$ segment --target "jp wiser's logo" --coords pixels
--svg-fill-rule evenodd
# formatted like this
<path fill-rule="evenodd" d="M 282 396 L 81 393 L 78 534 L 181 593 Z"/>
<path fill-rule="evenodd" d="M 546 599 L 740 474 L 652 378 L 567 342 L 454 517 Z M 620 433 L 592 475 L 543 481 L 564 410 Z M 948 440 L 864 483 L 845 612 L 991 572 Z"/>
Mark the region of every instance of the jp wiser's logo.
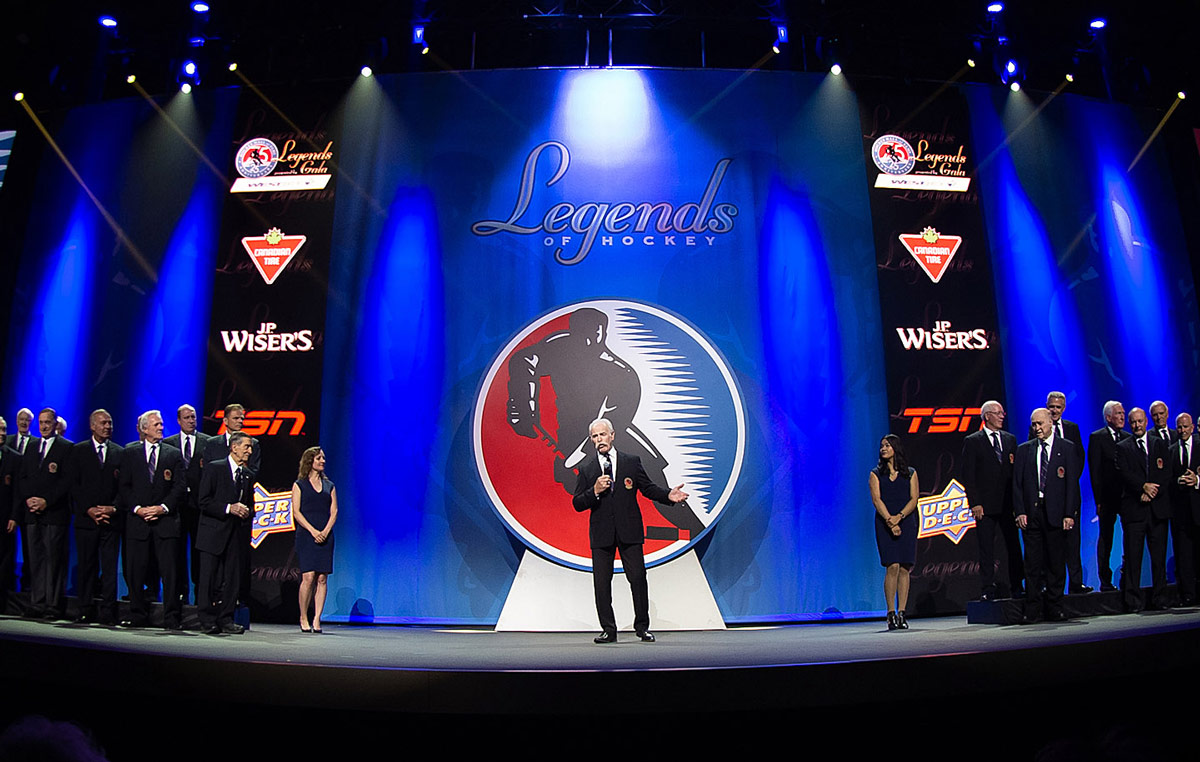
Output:
<path fill-rule="evenodd" d="M 539 158 L 548 149 L 553 148 L 560 161 L 545 186 L 553 186 L 565 176 L 571 160 L 567 145 L 557 141 L 547 141 L 534 148 L 526 158 L 513 210 L 507 220 L 480 220 L 471 225 L 472 232 L 480 236 L 510 233 L 521 235 L 543 234 L 543 243 L 548 248 L 553 247 L 555 260 L 564 266 L 580 263 L 597 243 L 601 246 L 713 246 L 719 235 L 732 231 L 739 208 L 730 203 L 715 203 L 718 192 L 732 159 L 722 158 L 716 164 L 699 201 L 675 205 L 668 201 L 564 202 L 555 204 L 542 212 L 531 210 Z"/>
<path fill-rule="evenodd" d="M 966 533 L 975 526 L 975 520 L 968 504 L 964 486 L 953 478 L 940 494 L 919 499 L 917 508 L 920 519 L 918 539 L 926 538 L 942 535 L 957 545 Z"/>
<path fill-rule="evenodd" d="M 300 147 L 295 139 L 285 140 L 281 151 L 271 139 L 259 137 L 248 141 L 240 146 L 235 157 L 235 168 L 240 175 L 231 188 L 230 193 L 244 193 L 270 191 L 324 190 L 332 177 L 330 164 L 333 159 L 333 141 L 328 141 L 324 146 Z"/>
<path fill-rule="evenodd" d="M 919 234 L 903 234 L 898 237 L 900 241 L 913 257 L 921 268 L 935 284 L 939 282 L 962 243 L 962 236 L 944 235 L 932 227 L 927 227 Z"/>
<path fill-rule="evenodd" d="M 988 350 L 989 344 L 986 329 L 979 328 L 968 331 L 951 331 L 951 321 L 935 321 L 932 331 L 923 327 L 909 328 L 896 327 L 896 330 L 904 350 Z"/>
<path fill-rule="evenodd" d="M 277 325 L 272 322 L 263 322 L 255 333 L 245 330 L 220 332 L 226 352 L 253 352 L 264 353 L 287 352 L 307 352 L 314 349 L 314 332 L 309 329 L 292 332 L 276 332 Z"/>

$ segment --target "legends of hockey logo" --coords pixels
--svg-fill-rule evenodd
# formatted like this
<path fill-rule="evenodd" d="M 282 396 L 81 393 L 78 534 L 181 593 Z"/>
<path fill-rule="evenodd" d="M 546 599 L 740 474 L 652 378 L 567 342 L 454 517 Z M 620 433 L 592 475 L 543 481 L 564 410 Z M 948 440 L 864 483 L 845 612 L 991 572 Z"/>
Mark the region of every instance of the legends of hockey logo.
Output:
<path fill-rule="evenodd" d="M 243 237 L 242 243 L 265 282 L 272 285 L 306 241 L 306 236 L 300 235 L 285 236 L 279 228 L 271 228 L 264 236 Z"/>
<path fill-rule="evenodd" d="M 571 504 L 580 464 L 597 454 L 588 434 L 590 422 L 606 416 L 614 425 L 616 452 L 638 456 L 650 478 L 661 486 L 684 485 L 689 501 L 668 507 L 639 497 L 646 529 L 645 558 L 648 566 L 663 563 L 692 547 L 718 520 L 738 481 L 745 449 L 745 416 L 739 391 L 726 362 L 702 333 L 679 317 L 652 305 L 616 299 L 587 301 L 564 306 L 525 325 L 499 353 L 483 379 L 472 417 L 476 468 L 496 512 L 507 527 L 531 549 L 565 567 L 591 569 L 587 514 L 574 511 Z"/>
<path fill-rule="evenodd" d="M 913 257 L 921 268 L 935 284 L 939 282 L 962 243 L 962 237 L 942 234 L 932 227 L 927 227 L 919 234 L 903 234 L 898 237 L 900 241 Z"/>

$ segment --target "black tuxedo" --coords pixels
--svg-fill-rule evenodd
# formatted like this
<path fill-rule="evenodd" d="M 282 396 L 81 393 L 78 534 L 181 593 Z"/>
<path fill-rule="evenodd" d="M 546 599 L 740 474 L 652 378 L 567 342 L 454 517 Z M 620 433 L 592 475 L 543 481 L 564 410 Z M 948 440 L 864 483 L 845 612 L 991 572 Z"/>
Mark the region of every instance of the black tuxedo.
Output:
<path fill-rule="evenodd" d="M 177 571 L 180 582 L 180 590 L 185 604 L 188 599 L 188 587 L 187 583 L 189 576 L 194 587 L 198 585 L 199 573 L 199 557 L 195 547 L 199 516 L 198 493 L 207 442 L 211 437 L 197 430 L 194 434 L 194 442 L 190 453 L 185 451 L 186 440 L 181 433 L 166 437 L 163 441 L 181 451 L 186 469 L 185 498 L 181 505 L 182 536 Z"/>
<path fill-rule="evenodd" d="M 1170 522 L 1170 532 L 1173 540 L 1176 565 L 1176 578 L 1181 600 L 1188 605 L 1197 599 L 1197 571 L 1200 567 L 1200 556 L 1197 552 L 1197 541 L 1200 537 L 1200 489 L 1179 484 L 1178 479 L 1189 470 L 1195 473 L 1200 472 L 1200 453 L 1196 452 L 1200 440 L 1193 434 L 1187 444 L 1187 464 L 1183 462 L 1183 441 L 1177 441 L 1170 446 L 1171 474 L 1168 493 L 1172 506 L 1172 516 Z"/>
<path fill-rule="evenodd" d="M 979 429 L 963 439 L 961 476 L 969 507 L 982 506 L 984 515 L 975 521 L 982 595 L 995 596 L 995 540 L 998 531 L 1004 541 L 1010 594 L 1020 593 L 1024 572 L 1019 536 L 1013 521 L 1012 478 L 1013 465 L 1017 443 L 1015 436 L 1007 431 L 998 431 L 1001 453 L 997 456 L 994 442 L 986 429 Z"/>
<path fill-rule="evenodd" d="M 11 534 L 6 530 L 9 520 L 18 521 L 20 514 L 18 510 L 18 484 L 21 461 L 20 453 L 6 445 L 0 444 L 0 614 L 4 613 L 7 601 L 7 595 L 11 588 L 15 557 L 15 534 Z"/>
<path fill-rule="evenodd" d="M 1090 433 L 1087 449 L 1087 463 L 1099 527 L 1099 536 L 1097 544 L 1097 570 L 1102 589 L 1112 589 L 1111 556 L 1116 518 L 1119 513 L 1122 491 L 1122 484 L 1115 464 L 1118 441 L 1130 437 L 1123 429 L 1116 432 L 1117 441 L 1107 426 Z"/>
<path fill-rule="evenodd" d="M 1140 592 L 1140 577 L 1144 547 L 1149 545 L 1153 587 L 1152 606 L 1159 607 L 1167 606 L 1166 591 L 1166 554 L 1168 527 L 1171 511 L 1171 502 L 1168 493 L 1171 469 L 1169 446 L 1165 440 L 1150 436 L 1144 437 L 1148 456 L 1143 456 L 1135 438 L 1131 435 L 1117 446 L 1116 468 L 1121 478 L 1123 488 L 1120 513 L 1123 533 L 1123 548 L 1124 554 L 1122 584 L 1127 611 L 1139 611 L 1142 607 Z M 1143 487 L 1147 482 L 1161 485 L 1157 496 L 1149 501 L 1142 501 Z"/>
<path fill-rule="evenodd" d="M 18 448 L 18 434 L 12 434 L 7 436 L 6 445 L 22 454 Z M 34 435 L 29 433 L 26 445 L 27 450 L 28 445 L 39 438 Z"/>
<path fill-rule="evenodd" d="M 78 570 L 77 596 L 83 615 L 92 613 L 98 573 L 101 602 L 101 621 L 115 625 L 117 617 L 117 571 L 119 548 L 125 519 L 119 498 L 119 481 L 124 449 L 110 441 L 103 443 L 104 459 L 101 464 L 95 441 L 91 437 L 72 446 L 68 462 L 73 506 Z M 115 506 L 116 512 L 105 522 L 97 523 L 86 512 L 95 506 Z"/>
<path fill-rule="evenodd" d="M 228 438 L 230 433 L 209 437 L 205 445 L 204 454 L 204 460 L 206 464 L 225 459 L 229 456 Z M 252 448 L 250 457 L 247 466 L 253 475 L 257 475 L 261 468 L 261 446 L 258 439 L 251 437 Z"/>
<path fill-rule="evenodd" d="M 126 551 L 129 556 L 131 620 L 135 625 L 146 625 L 149 619 L 149 606 L 144 589 L 149 580 L 149 568 L 152 556 L 156 563 L 163 582 L 162 600 L 165 626 L 179 623 L 182 611 L 178 577 L 176 572 L 181 532 L 181 507 L 184 499 L 186 477 L 181 454 L 175 447 L 159 442 L 153 478 L 150 473 L 144 443 L 130 444 L 124 451 L 121 476 L 121 499 L 126 512 Z M 152 521 L 147 521 L 135 512 L 135 508 L 165 505 L 167 513 Z"/>
<path fill-rule="evenodd" d="M 1166 437 L 1164 437 L 1157 428 L 1150 428 L 1147 432 L 1149 436 L 1161 439 L 1165 439 L 1169 444 L 1173 444 L 1179 441 L 1179 437 L 1178 430 L 1173 428 L 1168 427 L 1166 431 Z"/>
<path fill-rule="evenodd" d="M 1078 523 L 1080 511 L 1079 471 L 1081 464 L 1070 441 L 1055 437 L 1050 443 L 1045 471 L 1045 484 L 1041 484 L 1040 440 L 1028 441 L 1018 446 L 1014 468 L 1014 510 L 1017 516 L 1026 516 L 1025 542 L 1028 583 L 1027 615 L 1035 619 L 1042 615 L 1043 609 L 1052 616 L 1062 613 L 1061 603 L 1065 579 L 1065 535 L 1063 520 L 1069 518 Z"/>
<path fill-rule="evenodd" d="M 34 612 L 62 616 L 66 605 L 65 590 L 68 559 L 68 541 L 67 528 L 71 518 L 67 461 L 73 443 L 61 436 L 54 436 L 44 458 L 40 454 L 42 439 L 31 439 L 23 456 L 19 487 L 23 524 L 29 536 L 30 600 Z M 45 510 L 36 513 L 29 510 L 26 501 L 32 497 L 42 497 L 46 502 Z"/>
<path fill-rule="evenodd" d="M 602 629 L 607 633 L 616 633 L 616 622 L 611 602 L 611 583 L 616 552 L 620 551 L 623 567 L 631 588 L 635 612 L 634 627 L 638 633 L 649 629 L 648 593 L 642 547 L 644 540 L 644 525 L 637 499 L 638 492 L 657 502 L 670 505 L 669 491 L 650 480 L 638 457 L 616 452 L 616 478 L 611 488 L 598 496 L 594 492 L 595 483 L 602 473 L 598 456 L 593 454 L 580 463 L 573 505 L 576 511 L 589 511 L 589 539 L 592 550 L 594 590 L 598 616 Z"/>
<path fill-rule="evenodd" d="M 247 467 L 238 483 L 235 479 L 229 458 L 206 464 L 199 489 L 200 514 L 196 548 L 200 555 L 200 577 L 197 595 L 197 604 L 202 627 L 206 629 L 231 623 L 241 589 L 241 568 L 250 551 L 247 535 L 253 516 L 242 520 L 228 511 L 228 505 L 241 502 L 253 511 L 253 475 Z"/>

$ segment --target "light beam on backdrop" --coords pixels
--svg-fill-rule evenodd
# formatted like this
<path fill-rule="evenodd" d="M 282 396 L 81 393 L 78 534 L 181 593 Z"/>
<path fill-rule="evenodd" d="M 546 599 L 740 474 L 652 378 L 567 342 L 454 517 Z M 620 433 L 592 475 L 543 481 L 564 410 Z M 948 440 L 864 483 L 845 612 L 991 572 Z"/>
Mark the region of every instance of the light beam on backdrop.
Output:
<path fill-rule="evenodd" d="M 568 72 L 559 90 L 561 105 L 555 120 L 557 128 L 563 129 L 578 157 L 589 157 L 590 162 L 602 166 L 620 166 L 641 161 L 640 154 L 651 135 L 652 97 L 640 71 L 627 69 L 592 69 Z"/>

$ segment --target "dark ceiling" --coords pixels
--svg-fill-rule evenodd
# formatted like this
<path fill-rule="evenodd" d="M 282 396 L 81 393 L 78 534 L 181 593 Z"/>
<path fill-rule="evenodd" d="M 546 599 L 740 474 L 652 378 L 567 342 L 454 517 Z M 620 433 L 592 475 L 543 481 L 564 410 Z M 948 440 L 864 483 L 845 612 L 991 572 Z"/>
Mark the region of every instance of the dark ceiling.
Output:
<path fill-rule="evenodd" d="M 1074 92 L 1162 108 L 1195 79 L 1194 31 L 1188 26 L 1200 7 L 1196 0 L 1136 3 L 1129 0 L 1011 0 L 1000 14 L 988 14 L 986 0 L 911 2 L 876 0 L 714 0 L 506 2 L 499 0 L 414 0 L 410 2 L 213 0 L 208 14 L 194 14 L 189 0 L 106 0 L 94 3 L 25 3 L 18 13 L 10 10 L 0 40 L 3 87 L 26 92 L 33 108 L 45 110 L 133 94 L 124 79 L 131 72 L 149 93 L 165 93 L 178 87 L 178 68 L 189 57 L 199 63 L 202 88 L 236 83 L 226 67 L 231 60 L 256 84 L 352 78 L 366 62 L 379 73 L 551 66 L 648 66 L 823 71 L 836 59 L 852 80 L 999 81 L 994 66 L 1010 57 L 1018 61 L 1026 90 L 1054 90 L 1068 71 L 1077 74 Z M 424 56 L 412 41 L 412 28 L 424 24 L 430 50 Z M 779 23 L 788 27 L 789 39 L 777 55 L 771 50 Z M 1099 15 L 1108 20 L 1106 29 L 1092 34 L 1087 23 Z M 105 13 L 119 20 L 115 31 L 102 28 L 97 21 Z M 961 71 L 968 56 L 979 61 L 976 69 Z"/>

